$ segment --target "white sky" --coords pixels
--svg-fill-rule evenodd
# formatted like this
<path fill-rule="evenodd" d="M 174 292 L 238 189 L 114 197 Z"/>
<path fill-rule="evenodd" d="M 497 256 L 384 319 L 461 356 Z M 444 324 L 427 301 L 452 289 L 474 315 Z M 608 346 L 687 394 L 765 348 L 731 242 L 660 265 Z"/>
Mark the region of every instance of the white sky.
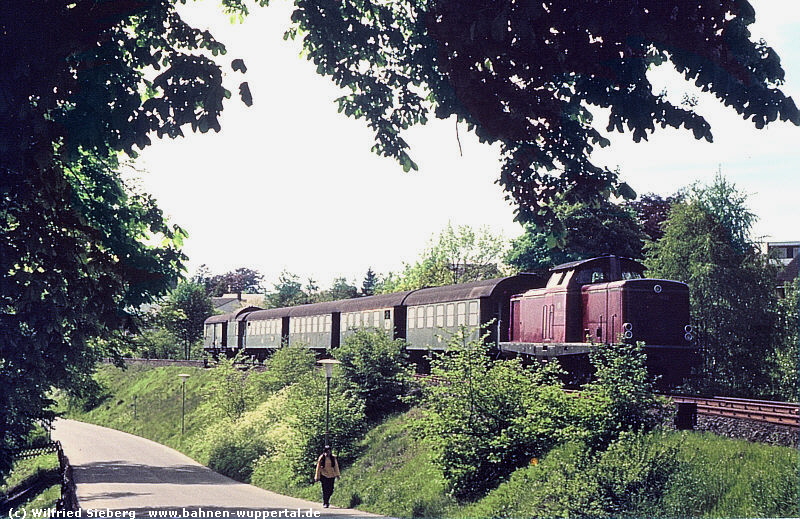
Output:
<path fill-rule="evenodd" d="M 184 9 L 186 19 L 197 27 L 208 28 L 229 50 L 224 59 L 244 58 L 247 74 L 230 73 L 225 85 L 234 94 L 223 111 L 221 133 L 191 134 L 182 139 L 157 141 L 142 153 L 136 164 L 143 188 L 153 195 L 171 220 L 190 232 L 183 251 L 189 256 L 189 274 L 205 263 L 216 274 L 242 267 L 259 269 L 269 290 L 283 268 L 327 287 L 334 277 L 344 276 L 359 286 L 368 267 L 380 273 L 401 269 L 402 263 L 413 261 L 431 238 L 448 223 L 487 226 L 509 238 L 522 233 L 496 180 L 500 168 L 497 148 L 479 144 L 463 125 L 458 129 L 464 156 L 459 154 L 454 121 L 435 121 L 406 133 L 413 157 L 421 170 L 405 174 L 397 163 L 369 152 L 374 140 L 365 123 L 339 114 L 333 100 L 341 94 L 329 79 L 317 75 L 313 64 L 299 57 L 299 42 L 283 41 L 290 5 L 286 0 L 274 0 L 268 8 L 254 7 L 243 25 L 231 25 L 212 0 L 203 0 Z M 751 208 L 759 217 L 755 235 L 776 241 L 800 240 L 799 128 L 787 123 L 776 123 L 760 131 L 709 96 L 702 98 L 698 110 L 710 121 L 716 142 L 695 141 L 689 131 L 658 130 L 647 143 L 633 143 L 630 134 L 611 134 L 612 146 L 594 153 L 594 162 L 622 170 L 622 176 L 639 194 L 654 192 L 665 196 L 695 181 L 710 181 L 718 169 L 750 197 Z M 752 29 L 756 38 L 763 36 L 781 57 L 787 80 L 782 90 L 800 103 L 800 4 L 794 0 L 752 0 L 758 18 Z M 656 88 L 666 85 L 671 97 L 678 99 L 692 87 L 659 71 Z M 238 83 L 248 80 L 255 104 L 248 108 L 238 101 Z M 597 112 L 595 120 L 604 128 L 605 118 Z"/>

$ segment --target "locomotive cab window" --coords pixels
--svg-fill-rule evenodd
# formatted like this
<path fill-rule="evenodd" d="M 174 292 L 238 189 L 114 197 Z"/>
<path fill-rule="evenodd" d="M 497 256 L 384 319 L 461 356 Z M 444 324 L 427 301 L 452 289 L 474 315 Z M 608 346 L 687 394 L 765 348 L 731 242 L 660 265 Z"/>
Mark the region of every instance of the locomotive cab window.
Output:
<path fill-rule="evenodd" d="M 595 283 L 601 283 L 609 279 L 608 273 L 602 267 L 596 267 L 594 268 L 589 268 L 578 271 L 575 277 L 575 282 L 580 285 Z"/>

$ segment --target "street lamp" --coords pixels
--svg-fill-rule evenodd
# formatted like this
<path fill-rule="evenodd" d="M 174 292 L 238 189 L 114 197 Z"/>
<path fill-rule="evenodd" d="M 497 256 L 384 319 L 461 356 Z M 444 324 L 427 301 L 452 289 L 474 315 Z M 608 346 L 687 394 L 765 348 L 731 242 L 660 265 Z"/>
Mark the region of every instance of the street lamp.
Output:
<path fill-rule="evenodd" d="M 326 378 L 326 418 L 325 441 L 325 445 L 330 445 L 329 438 L 329 426 L 330 404 L 330 382 L 333 370 L 333 366 L 341 363 L 337 360 L 333 359 L 323 359 L 317 362 L 324 367 Z"/>
<path fill-rule="evenodd" d="M 186 379 L 191 376 L 188 374 L 180 374 L 178 375 L 182 380 L 182 404 L 181 427 L 181 436 L 183 436 L 185 429 L 185 387 Z"/>

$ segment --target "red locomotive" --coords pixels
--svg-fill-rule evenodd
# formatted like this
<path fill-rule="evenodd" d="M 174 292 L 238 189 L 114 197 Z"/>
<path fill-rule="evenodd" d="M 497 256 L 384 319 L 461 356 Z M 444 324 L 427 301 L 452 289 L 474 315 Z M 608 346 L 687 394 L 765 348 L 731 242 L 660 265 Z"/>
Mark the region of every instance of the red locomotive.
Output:
<path fill-rule="evenodd" d="M 533 289 L 511 297 L 509 342 L 500 342 L 501 350 L 541 358 L 559 357 L 564 364 L 585 356 L 597 343 L 644 342 L 649 366 L 656 366 L 663 385 L 677 384 L 688 373 L 691 357 L 692 328 L 689 322 L 689 295 L 687 285 L 678 281 L 643 278 L 644 266 L 631 259 L 612 256 L 606 256 L 555 266 L 546 287 Z"/>

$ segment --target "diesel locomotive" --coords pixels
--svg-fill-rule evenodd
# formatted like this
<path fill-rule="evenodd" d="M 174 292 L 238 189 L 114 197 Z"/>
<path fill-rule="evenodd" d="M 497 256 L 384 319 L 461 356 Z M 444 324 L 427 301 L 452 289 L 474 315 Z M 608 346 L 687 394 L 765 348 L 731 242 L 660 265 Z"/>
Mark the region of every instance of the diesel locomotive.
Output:
<path fill-rule="evenodd" d="M 412 359 L 424 373 L 429 352 L 445 350 L 448 336 L 464 326 L 470 328 L 473 338 L 487 333 L 487 340 L 498 355 L 543 361 L 556 358 L 571 372 L 584 372 L 588 366 L 588 353 L 599 343 L 644 342 L 650 371 L 661 377 L 663 386 L 677 385 L 688 374 L 692 359 L 692 331 L 689 321 L 689 298 L 687 285 L 676 281 L 644 278 L 644 265 L 634 260 L 615 256 L 605 256 L 556 266 L 544 287 L 540 277 L 524 273 L 513 276 L 468 283 L 274 309 L 244 308 L 230 314 L 214 316 L 205 321 L 204 350 L 213 356 L 240 352 L 258 359 L 265 359 L 270 351 L 285 345 L 299 345 L 318 350 L 335 348 L 358 328 L 382 329 L 394 338 L 404 338 Z"/>

